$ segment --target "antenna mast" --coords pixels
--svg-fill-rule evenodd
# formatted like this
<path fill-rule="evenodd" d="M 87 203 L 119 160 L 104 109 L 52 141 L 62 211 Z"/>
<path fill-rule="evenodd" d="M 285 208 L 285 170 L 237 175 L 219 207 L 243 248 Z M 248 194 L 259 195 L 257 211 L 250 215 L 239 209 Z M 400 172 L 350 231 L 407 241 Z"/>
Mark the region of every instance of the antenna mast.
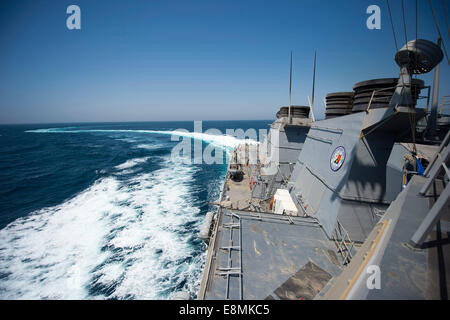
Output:
<path fill-rule="evenodd" d="M 315 50 L 314 60 L 313 77 L 312 93 L 311 110 L 313 118 L 314 120 L 314 115 L 313 110 L 314 106 L 315 88 L 315 82 L 316 64 L 316 52 Z"/>
<path fill-rule="evenodd" d="M 290 65 L 290 78 L 289 95 L 289 100 L 288 117 L 288 122 L 291 123 L 291 97 L 292 79 L 292 52 L 291 50 Z"/>

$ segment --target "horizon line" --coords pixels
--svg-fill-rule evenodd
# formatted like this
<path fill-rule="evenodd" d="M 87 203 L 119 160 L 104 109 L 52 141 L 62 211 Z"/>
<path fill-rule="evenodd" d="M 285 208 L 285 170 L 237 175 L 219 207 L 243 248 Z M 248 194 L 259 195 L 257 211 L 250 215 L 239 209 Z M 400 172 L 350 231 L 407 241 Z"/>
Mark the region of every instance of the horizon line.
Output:
<path fill-rule="evenodd" d="M 117 123 L 139 123 L 162 122 L 185 122 L 204 121 L 219 122 L 223 121 L 227 122 L 236 121 L 274 121 L 274 119 L 241 119 L 211 120 L 194 120 L 189 120 L 151 120 L 137 121 L 133 120 L 125 121 L 83 121 L 65 122 L 67 121 L 59 122 L 39 122 L 7 123 L 0 123 L 0 126 L 21 125 L 42 125 L 65 124 L 103 124 L 112 123 L 110 124 Z"/>

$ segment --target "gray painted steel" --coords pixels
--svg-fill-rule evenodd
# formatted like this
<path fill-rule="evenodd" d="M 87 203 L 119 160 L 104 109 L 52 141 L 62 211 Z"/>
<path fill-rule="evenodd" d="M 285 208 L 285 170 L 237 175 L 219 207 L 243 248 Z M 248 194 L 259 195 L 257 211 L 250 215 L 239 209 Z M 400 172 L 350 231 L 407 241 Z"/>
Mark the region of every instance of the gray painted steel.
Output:
<path fill-rule="evenodd" d="M 222 225 L 232 222 L 229 214 L 233 213 L 239 216 L 241 221 L 241 229 L 233 229 L 233 239 L 238 239 L 240 231 L 242 236 L 240 249 L 242 253 L 243 299 L 265 299 L 270 295 L 277 300 L 276 290 L 295 273 L 311 261 L 332 276 L 338 275 L 342 270 L 340 258 L 336 253 L 334 243 L 328 239 L 318 224 L 313 219 L 298 217 L 292 217 L 293 224 L 289 222 L 286 217 L 272 214 L 264 214 L 256 215 L 238 211 L 224 210 Z M 227 266 L 228 254 L 225 250 L 216 250 L 215 265 L 210 277 L 211 282 L 206 291 L 205 299 L 225 299 L 227 288 L 227 278 L 221 275 L 221 269 Z M 229 283 L 229 299 L 239 299 L 240 282 L 240 276 L 233 276 Z M 220 228 L 217 241 L 217 248 L 229 246 L 229 230 Z M 232 266 L 239 266 L 239 250 L 234 250 L 231 256 Z"/>
<path fill-rule="evenodd" d="M 245 180 L 254 181 L 248 201 L 258 200 L 243 211 L 220 208 L 214 226 L 200 295 L 200 299 L 296 299 L 341 298 L 395 299 L 406 298 L 423 299 L 448 297 L 449 279 L 449 243 L 450 219 L 448 178 L 437 177 L 438 187 L 434 189 L 435 204 L 448 211 L 439 214 L 439 223 L 435 214 L 424 220 L 430 207 L 429 198 L 418 195 L 426 180 L 416 175 L 405 159 L 411 159 L 412 150 L 404 141 L 411 141 L 411 127 L 426 115 L 424 110 L 415 108 L 416 97 L 423 85 L 421 80 L 412 80 L 410 74 L 421 70 L 412 68 L 407 52 L 425 71 L 435 62 L 426 60 L 429 45 L 417 40 L 410 48 L 402 49 L 396 57 L 401 68 L 399 78 L 378 79 L 355 84 L 356 98 L 363 103 L 372 96 L 383 97 L 382 106 L 375 100 L 374 108 L 365 107 L 359 112 L 314 122 L 300 116 L 289 121 L 280 112 L 267 137 L 259 148 L 269 150 L 267 158 L 256 165 L 247 166 Z M 278 188 L 287 189 L 299 212 L 299 216 L 293 217 L 270 213 L 267 205 Z M 365 285 L 366 273 L 358 273 L 368 260 L 378 264 L 382 271 L 382 289 L 369 291 Z M 435 228 L 425 246 L 418 249 L 407 244 L 422 223 L 426 224 L 426 231 Z M 327 105 L 345 104 L 353 93 L 334 93 L 327 96 Z M 420 147 L 428 161 L 433 159 L 429 146 Z M 385 87 L 392 84 L 387 92 L 380 91 L 375 95 L 372 90 Z M 404 190 L 403 183 L 410 180 Z"/>

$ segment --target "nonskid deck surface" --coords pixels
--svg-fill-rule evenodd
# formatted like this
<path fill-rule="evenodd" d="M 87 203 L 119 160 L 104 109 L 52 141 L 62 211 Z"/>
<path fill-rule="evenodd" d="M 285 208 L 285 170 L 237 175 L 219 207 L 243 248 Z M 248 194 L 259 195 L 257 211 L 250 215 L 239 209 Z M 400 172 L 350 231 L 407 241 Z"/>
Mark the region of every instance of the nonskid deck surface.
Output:
<path fill-rule="evenodd" d="M 371 290 L 366 299 L 396 299 L 400 296 L 404 299 L 447 299 L 450 292 L 450 252 L 449 233 L 450 209 L 446 208 L 446 213 L 442 216 L 439 223 L 433 230 L 422 248 L 412 248 L 408 243 L 411 237 L 418 228 L 426 216 L 435 196 L 423 197 L 416 197 L 426 179 L 421 176 L 415 176 L 408 182 L 408 188 L 397 198 L 399 203 L 391 208 L 392 212 L 387 212 L 385 219 L 397 220 L 379 266 L 382 271 L 382 287 L 378 290 Z M 438 194 L 442 192 L 440 183 L 436 183 L 434 188 L 439 189 Z"/>
<path fill-rule="evenodd" d="M 258 178 L 259 166 L 249 167 L 243 165 L 244 178 L 240 181 L 226 180 L 210 244 L 207 267 L 202 284 L 200 299 L 289 299 L 293 300 L 329 298 L 337 289 L 338 293 L 333 295 L 333 299 L 340 299 L 342 288 L 348 287 L 348 277 L 344 276 L 350 271 L 344 264 L 336 242 L 328 237 L 316 219 L 304 216 L 290 216 L 270 213 L 267 206 L 262 206 L 265 200 L 252 198 L 251 184 L 248 177 Z M 411 250 L 404 246 L 411 233 L 426 213 L 425 207 L 420 207 L 428 200 L 417 198 L 416 178 L 402 194 L 408 191 L 413 198 L 408 200 L 405 219 L 396 225 L 396 237 L 402 235 L 404 239 L 397 241 L 393 238 L 387 249 L 381 265 L 386 272 L 382 276 L 386 294 L 381 291 L 373 292 L 367 298 L 371 299 L 384 298 L 396 299 L 401 296 L 422 299 L 426 298 L 439 299 L 439 291 L 449 287 L 448 283 L 442 284 L 442 274 L 447 274 L 445 278 L 449 279 L 448 271 L 438 272 L 439 265 L 448 263 L 440 258 L 433 247 L 428 253 L 420 250 Z M 430 160 L 438 147 L 416 145 L 417 150 L 421 156 Z M 403 198 L 399 197 L 390 207 L 390 211 L 399 211 L 397 206 Z M 448 260 L 448 246 L 442 246 L 444 260 Z M 448 229 L 448 216 L 441 225 L 445 233 Z M 400 278 L 394 270 L 401 267 L 403 272 Z M 345 278 L 343 284 L 336 289 L 341 278 Z M 443 290 L 448 297 L 448 288 Z M 407 255 L 409 263 L 404 263 Z M 448 238 L 443 241 L 448 245 Z M 409 145 L 401 144 L 408 149 Z M 424 271 L 417 273 L 418 268 Z M 414 213 L 415 220 L 410 215 Z"/>
<path fill-rule="evenodd" d="M 424 246 L 420 248 L 414 248 L 409 243 L 410 239 L 428 213 L 429 207 L 434 200 L 434 196 L 418 197 L 419 192 L 426 180 L 424 177 L 415 175 L 409 182 L 407 187 L 390 206 L 386 214 L 361 247 L 348 266 L 339 277 L 330 281 L 330 289 L 324 294 L 323 299 L 344 299 L 346 294 L 350 295 L 351 279 L 355 279 L 359 269 L 373 257 L 373 261 L 377 261 L 381 273 L 379 289 L 368 291 L 366 299 L 411 299 L 415 300 L 432 299 L 448 299 L 450 284 L 450 271 L 448 267 L 449 263 L 450 251 L 449 233 L 450 209 L 447 209 L 438 226 L 433 230 Z M 381 248 L 385 245 L 382 255 L 376 250 L 371 250 L 376 243 Z M 437 184 L 436 188 L 438 193 L 441 193 L 442 186 Z M 385 223 L 385 234 L 380 230 Z M 377 243 L 376 239 L 379 234 L 382 236 Z"/>
<path fill-rule="evenodd" d="M 221 215 L 214 245 L 214 260 L 209 271 L 204 299 L 312 299 L 321 291 L 331 278 L 337 276 L 342 270 L 341 258 L 336 254 L 336 247 L 333 241 L 328 239 L 320 226 L 312 218 L 298 217 L 290 217 L 268 213 L 252 213 L 242 211 L 223 209 Z"/>

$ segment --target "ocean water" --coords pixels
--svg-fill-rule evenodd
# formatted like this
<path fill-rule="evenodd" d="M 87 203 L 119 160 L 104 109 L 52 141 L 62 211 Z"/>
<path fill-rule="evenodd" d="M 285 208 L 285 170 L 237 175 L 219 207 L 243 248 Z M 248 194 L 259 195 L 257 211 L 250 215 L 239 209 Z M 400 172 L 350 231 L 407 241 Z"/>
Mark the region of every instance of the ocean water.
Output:
<path fill-rule="evenodd" d="M 181 129 L 190 130 L 184 136 L 202 140 L 203 149 L 211 144 L 228 154 L 240 140 L 232 137 L 224 137 L 193 132 L 193 122 L 147 122 L 143 123 L 122 123 L 27 125 L 0 126 L 0 299 L 169 299 L 174 292 L 187 291 L 194 299 L 199 289 L 206 253 L 204 244 L 196 237 L 206 212 L 216 210 L 207 203 L 218 200 L 226 172 L 226 164 L 192 164 L 172 160 L 171 149 L 179 142 L 170 140 L 172 133 Z M 225 129 L 268 129 L 269 121 L 203 121 L 203 129 L 216 128 L 225 134 Z"/>

